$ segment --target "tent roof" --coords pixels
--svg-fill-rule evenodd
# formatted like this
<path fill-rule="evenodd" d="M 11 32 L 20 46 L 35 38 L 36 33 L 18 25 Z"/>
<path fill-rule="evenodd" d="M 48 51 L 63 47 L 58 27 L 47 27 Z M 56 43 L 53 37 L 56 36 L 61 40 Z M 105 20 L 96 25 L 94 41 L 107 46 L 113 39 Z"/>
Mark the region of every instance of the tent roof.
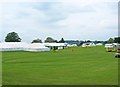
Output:
<path fill-rule="evenodd" d="M 4 43 L 0 43 L 0 48 L 14 48 L 19 47 L 23 47 L 27 45 L 27 43 L 21 42 L 2 42 Z"/>
<path fill-rule="evenodd" d="M 25 47 L 28 48 L 47 48 L 49 47 L 45 47 L 45 45 L 41 43 L 32 43 L 34 44 L 29 44 Z"/>
<path fill-rule="evenodd" d="M 59 46 L 57 47 L 63 46 L 67 46 L 67 43 L 44 43 L 45 46 Z"/>
<path fill-rule="evenodd" d="M 57 47 L 67 46 L 67 43 L 34 43 L 30 44 L 23 42 L 2 42 L 4 43 L 0 43 L 0 48 L 49 48 L 45 46 L 59 46 Z"/>

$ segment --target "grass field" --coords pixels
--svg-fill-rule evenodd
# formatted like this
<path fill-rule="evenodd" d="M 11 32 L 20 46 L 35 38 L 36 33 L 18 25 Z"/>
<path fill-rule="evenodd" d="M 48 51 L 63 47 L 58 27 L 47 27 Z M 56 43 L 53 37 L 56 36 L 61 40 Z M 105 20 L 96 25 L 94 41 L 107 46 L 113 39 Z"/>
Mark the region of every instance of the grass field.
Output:
<path fill-rule="evenodd" d="M 73 47 L 71 48 L 67 48 L 63 50 L 59 50 L 55 52 L 54 51 L 46 52 L 4 52 L 2 53 L 3 67 L 3 84 L 6 85 L 117 85 L 118 83 L 118 59 L 114 58 L 114 52 L 105 52 L 105 48 L 103 47 L 97 47 L 85 48 L 77 47 Z"/>

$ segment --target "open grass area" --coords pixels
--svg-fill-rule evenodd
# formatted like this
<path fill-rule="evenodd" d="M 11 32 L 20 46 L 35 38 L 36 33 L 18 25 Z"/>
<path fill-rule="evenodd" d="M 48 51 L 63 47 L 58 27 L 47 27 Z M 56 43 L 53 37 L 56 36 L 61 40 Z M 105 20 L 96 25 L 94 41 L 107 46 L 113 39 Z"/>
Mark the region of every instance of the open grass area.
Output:
<path fill-rule="evenodd" d="M 63 50 L 54 51 L 46 52 L 4 52 L 2 53 L 3 67 L 3 84 L 6 85 L 117 85 L 118 83 L 118 59 L 114 58 L 114 52 L 106 52 L 104 47 L 100 46 L 101 47 L 95 47 L 87 48 L 77 47 L 67 48 Z"/>

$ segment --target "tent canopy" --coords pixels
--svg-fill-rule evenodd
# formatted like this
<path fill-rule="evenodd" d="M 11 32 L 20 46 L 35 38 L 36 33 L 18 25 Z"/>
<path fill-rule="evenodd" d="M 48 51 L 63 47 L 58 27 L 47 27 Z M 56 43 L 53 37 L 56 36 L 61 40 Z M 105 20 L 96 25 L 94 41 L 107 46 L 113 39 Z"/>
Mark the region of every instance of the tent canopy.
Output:
<path fill-rule="evenodd" d="M 50 49 L 49 48 L 44 46 L 45 45 L 40 43 L 30 44 L 22 42 L 3 42 L 5 43 L 0 43 L 0 51 L 15 51 L 19 50 L 26 51 L 49 51 Z"/>

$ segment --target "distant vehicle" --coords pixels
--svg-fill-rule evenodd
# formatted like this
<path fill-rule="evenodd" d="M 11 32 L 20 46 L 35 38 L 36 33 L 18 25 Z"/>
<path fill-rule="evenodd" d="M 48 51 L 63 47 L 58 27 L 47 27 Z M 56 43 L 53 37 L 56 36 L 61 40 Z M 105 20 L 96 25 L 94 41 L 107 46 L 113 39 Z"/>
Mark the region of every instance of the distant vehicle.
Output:
<path fill-rule="evenodd" d="M 118 45 L 117 52 L 115 55 L 115 58 L 120 58 L 120 45 Z"/>
<path fill-rule="evenodd" d="M 106 51 L 109 52 L 115 51 L 114 46 L 113 44 L 105 44 Z"/>

